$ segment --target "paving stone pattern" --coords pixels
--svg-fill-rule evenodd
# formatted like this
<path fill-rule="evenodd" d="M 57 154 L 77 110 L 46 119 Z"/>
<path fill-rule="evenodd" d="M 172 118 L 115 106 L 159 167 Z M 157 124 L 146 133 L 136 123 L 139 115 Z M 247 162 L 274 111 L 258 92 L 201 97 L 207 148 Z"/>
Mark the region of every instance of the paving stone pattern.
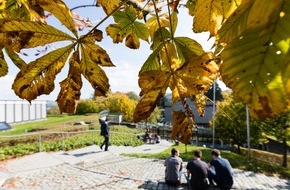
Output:
<path fill-rule="evenodd" d="M 128 147 L 110 147 L 110 151 L 101 151 L 99 147 L 95 146 L 88 147 L 69 152 L 49 153 L 41 153 L 28 156 L 6 163 L 2 168 L 8 177 L 0 189 L 15 190 L 109 190 L 145 189 L 148 190 L 180 190 L 189 189 L 183 175 L 182 180 L 182 185 L 177 187 L 167 186 L 164 182 L 164 161 L 162 160 L 139 158 L 133 158 L 120 155 L 123 152 L 152 152 L 167 148 L 169 145 L 164 146 L 160 145 L 155 145 L 145 146 L 147 145 L 138 148 Z M 234 189 L 249 190 L 283 190 L 290 189 L 290 181 L 285 179 L 277 178 L 251 172 L 234 169 Z"/>

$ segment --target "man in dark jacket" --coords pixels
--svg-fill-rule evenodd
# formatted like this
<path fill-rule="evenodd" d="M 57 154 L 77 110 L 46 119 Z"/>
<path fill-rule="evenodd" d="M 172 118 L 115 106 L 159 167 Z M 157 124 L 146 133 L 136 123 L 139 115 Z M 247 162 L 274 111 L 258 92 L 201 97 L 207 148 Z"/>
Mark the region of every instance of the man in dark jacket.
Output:
<path fill-rule="evenodd" d="M 105 144 L 105 151 L 108 151 L 109 141 L 109 127 L 107 121 L 107 119 L 101 119 L 100 117 L 99 122 L 101 126 L 101 131 L 100 135 L 104 137 L 104 140 L 100 147 L 102 149 Z"/>
<path fill-rule="evenodd" d="M 222 158 L 219 150 L 215 149 L 213 149 L 211 155 L 212 153 L 213 158 L 209 164 L 209 170 L 208 177 L 211 184 L 213 184 L 214 181 L 220 189 L 230 189 L 233 185 L 233 177 L 232 168 L 228 160 L 224 158 Z"/>
<path fill-rule="evenodd" d="M 190 179 L 190 186 L 191 186 L 193 190 L 204 190 L 208 189 L 209 185 L 209 182 L 207 177 L 208 173 L 208 167 L 207 163 L 201 160 L 202 156 L 202 152 L 199 150 L 195 150 L 194 153 L 194 160 L 189 161 L 186 167 L 187 171 L 187 174 Z"/>

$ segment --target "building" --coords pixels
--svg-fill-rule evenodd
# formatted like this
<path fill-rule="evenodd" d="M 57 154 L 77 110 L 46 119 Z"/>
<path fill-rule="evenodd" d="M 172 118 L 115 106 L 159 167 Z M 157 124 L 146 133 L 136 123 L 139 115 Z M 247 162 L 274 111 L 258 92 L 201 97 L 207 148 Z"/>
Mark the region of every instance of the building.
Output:
<path fill-rule="evenodd" d="M 20 100 L 0 100 L 0 122 L 5 122 L 9 124 L 13 124 L 17 123 L 24 122 L 39 120 L 46 119 L 47 117 L 47 102 L 45 101 L 32 101 L 30 104 L 28 101 Z"/>

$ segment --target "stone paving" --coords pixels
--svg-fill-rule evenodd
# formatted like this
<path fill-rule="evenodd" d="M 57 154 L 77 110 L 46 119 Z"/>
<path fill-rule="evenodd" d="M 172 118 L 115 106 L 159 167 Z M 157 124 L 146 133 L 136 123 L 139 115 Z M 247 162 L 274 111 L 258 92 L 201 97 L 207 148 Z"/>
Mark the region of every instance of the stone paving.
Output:
<path fill-rule="evenodd" d="M 72 151 L 67 152 L 47 153 L 44 152 L 31 155 L 2 164 L 2 170 L 7 175 L 6 179 L 1 188 L 9 190 L 68 190 L 116 190 L 139 189 L 165 190 L 172 189 L 176 189 L 180 190 L 189 189 L 183 176 L 182 181 L 182 185 L 178 187 L 173 187 L 167 186 L 164 182 L 164 161 L 155 159 L 133 158 L 120 155 L 120 153 L 127 152 L 158 152 L 168 148 L 171 144 L 164 143 L 152 145 L 146 145 L 138 147 L 110 147 L 110 151 L 105 152 L 101 151 L 99 147 L 95 145 Z M 251 172 L 234 169 L 234 189 L 251 190 L 268 190 L 272 189 L 283 190 L 290 189 L 290 180 L 277 178 Z"/>

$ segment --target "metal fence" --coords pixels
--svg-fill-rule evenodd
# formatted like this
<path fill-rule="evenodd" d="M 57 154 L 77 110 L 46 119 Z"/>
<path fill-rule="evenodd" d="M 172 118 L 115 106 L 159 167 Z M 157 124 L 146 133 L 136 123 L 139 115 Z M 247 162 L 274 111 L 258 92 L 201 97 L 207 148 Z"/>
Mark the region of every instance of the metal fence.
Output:
<path fill-rule="evenodd" d="M 100 134 L 100 130 L 87 130 L 85 131 L 63 132 L 37 132 L 29 133 L 18 135 L 4 136 L 0 136 L 0 141 L 4 139 L 19 139 L 24 138 L 26 139 L 31 138 L 32 143 L 38 143 L 38 150 L 40 153 L 43 149 L 43 145 L 46 141 L 46 136 L 51 135 L 56 136 L 58 140 L 57 141 L 61 142 L 62 151 L 63 150 L 65 150 L 65 143 L 66 139 L 74 135 L 87 134 L 89 134 L 90 138 L 86 140 L 91 142 L 89 143 L 92 145 L 96 143 L 96 139 L 97 137 L 102 138 L 97 141 L 103 141 L 103 138 L 98 134 Z M 126 139 L 130 138 L 129 140 L 133 141 L 133 138 L 137 138 L 137 134 L 129 133 L 112 132 L 114 131 L 110 132 L 110 140 L 114 139 L 116 135 L 122 135 L 126 136 Z"/>
<path fill-rule="evenodd" d="M 0 122 L 5 122 L 11 124 L 15 123 L 31 121 L 45 119 L 47 118 L 47 102 L 45 101 L 33 101 L 30 103 L 26 101 L 18 100 L 13 101 L 11 100 L 0 100 Z"/>

